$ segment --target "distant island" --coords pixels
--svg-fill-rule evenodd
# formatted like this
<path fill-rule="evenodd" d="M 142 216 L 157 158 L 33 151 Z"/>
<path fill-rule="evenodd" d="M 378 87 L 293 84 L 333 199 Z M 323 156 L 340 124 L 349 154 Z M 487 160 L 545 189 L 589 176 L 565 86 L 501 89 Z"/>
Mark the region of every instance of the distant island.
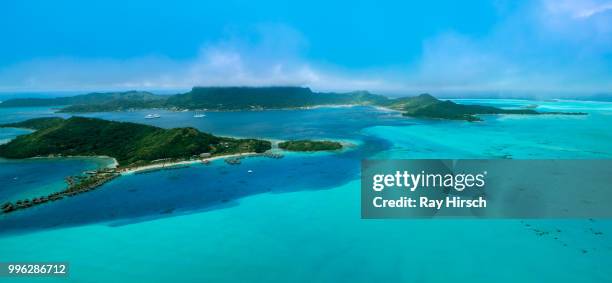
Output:
<path fill-rule="evenodd" d="M 544 112 L 539 112 L 532 109 L 504 109 L 488 106 L 458 104 L 448 100 L 440 100 L 428 94 L 423 94 L 412 97 L 389 98 L 385 96 L 370 93 L 366 91 L 360 91 L 344 93 L 327 93 L 313 92 L 310 88 L 300 87 L 195 87 L 190 91 L 185 93 L 172 95 L 157 95 L 152 93 L 135 91 L 106 93 L 93 93 L 69 97 L 47 98 L 10 99 L 0 103 L 0 107 L 51 106 L 61 106 L 60 112 L 77 113 L 118 111 L 159 108 L 174 110 L 198 110 L 221 111 L 249 110 L 294 109 L 318 106 L 349 105 L 362 105 L 382 107 L 399 111 L 405 116 L 419 118 L 426 118 L 473 121 L 482 120 L 476 115 L 487 114 L 553 115 L 586 115 L 586 113 Z"/>
<path fill-rule="evenodd" d="M 504 114 L 527 115 L 586 115 L 586 113 L 578 112 L 539 112 L 532 109 L 503 109 L 491 106 L 471 105 L 458 104 L 448 100 L 439 100 L 428 94 L 422 94 L 415 97 L 401 98 L 389 100 L 387 104 L 383 104 L 382 106 L 401 111 L 403 116 L 419 118 L 428 118 L 454 120 L 463 120 L 472 122 L 483 120 L 476 115 L 488 114 Z"/>
<path fill-rule="evenodd" d="M 279 148 L 290 151 L 321 151 L 338 150 L 343 148 L 342 144 L 338 142 L 330 141 L 323 141 L 301 140 L 296 140 L 292 141 L 288 141 L 282 142 L 278 144 Z"/>
<path fill-rule="evenodd" d="M 97 92 L 86 94 L 73 96 L 50 98 L 25 98 L 9 99 L 0 103 L 0 107 L 25 107 L 48 106 L 77 106 L 95 105 L 101 109 L 108 109 L 108 111 L 126 110 L 132 108 L 164 107 L 166 97 L 148 92 L 140 91 L 128 91 L 124 92 Z"/>

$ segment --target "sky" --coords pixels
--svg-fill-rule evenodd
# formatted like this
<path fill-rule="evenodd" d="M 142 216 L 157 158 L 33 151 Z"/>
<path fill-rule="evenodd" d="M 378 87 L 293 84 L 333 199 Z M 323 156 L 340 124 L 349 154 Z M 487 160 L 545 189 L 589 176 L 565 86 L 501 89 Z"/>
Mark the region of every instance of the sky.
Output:
<path fill-rule="evenodd" d="M 161 90 L 188 89 L 193 86 L 224 85 L 258 86 L 281 85 L 307 86 L 320 91 L 367 90 L 384 94 L 439 93 L 524 93 L 589 95 L 612 92 L 612 0 L 490 0 L 456 1 L 452 0 L 416 1 L 260 1 L 161 1 L 157 0 L 139 1 L 49 1 L 7 0 L 0 4 L 0 91 L 28 91 L 154 89 Z"/>

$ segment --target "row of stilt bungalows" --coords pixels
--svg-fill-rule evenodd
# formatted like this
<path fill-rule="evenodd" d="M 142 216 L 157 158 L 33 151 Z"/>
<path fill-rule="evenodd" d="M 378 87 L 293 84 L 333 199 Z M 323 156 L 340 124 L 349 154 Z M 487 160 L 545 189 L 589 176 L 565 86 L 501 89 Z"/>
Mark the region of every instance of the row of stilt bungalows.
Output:
<path fill-rule="evenodd" d="M 90 175 L 89 177 L 81 177 L 77 178 L 75 177 L 65 178 L 68 184 L 68 188 L 62 191 L 49 194 L 49 195 L 38 197 L 31 199 L 18 200 L 14 202 L 5 202 L 0 208 L 3 213 L 8 213 L 23 209 L 29 208 L 37 205 L 62 199 L 65 197 L 70 197 L 93 190 L 105 183 L 115 178 L 120 175 L 114 173 L 105 172 Z"/>

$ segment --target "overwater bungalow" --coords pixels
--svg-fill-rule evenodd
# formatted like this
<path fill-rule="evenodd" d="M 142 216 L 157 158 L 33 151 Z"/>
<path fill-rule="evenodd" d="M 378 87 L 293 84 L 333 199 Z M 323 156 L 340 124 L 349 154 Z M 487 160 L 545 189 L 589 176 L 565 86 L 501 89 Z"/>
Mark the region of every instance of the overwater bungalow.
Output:
<path fill-rule="evenodd" d="M 265 157 L 277 159 L 283 158 L 285 156 L 279 153 L 275 153 L 267 152 L 262 155 Z"/>
<path fill-rule="evenodd" d="M 3 213 L 7 213 L 12 211 L 16 209 L 15 206 L 11 203 L 7 203 L 3 205 L 2 208 Z"/>

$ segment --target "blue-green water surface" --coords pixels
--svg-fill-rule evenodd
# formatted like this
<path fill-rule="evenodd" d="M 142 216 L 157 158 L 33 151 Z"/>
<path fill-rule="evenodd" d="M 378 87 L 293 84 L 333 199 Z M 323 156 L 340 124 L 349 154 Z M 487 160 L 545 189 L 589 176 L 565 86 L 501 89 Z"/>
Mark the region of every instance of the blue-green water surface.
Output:
<path fill-rule="evenodd" d="M 71 263 L 70 279 L 79 282 L 252 282 L 389 282 L 465 282 L 612 282 L 612 221 L 596 219 L 570 220 L 360 220 L 359 179 L 360 160 L 367 158 L 609 158 L 612 154 L 612 104 L 599 102 L 502 100 L 460 100 L 464 103 L 487 104 L 513 108 L 536 104 L 540 111 L 584 111 L 588 116 L 523 116 L 501 115 L 484 116 L 484 122 L 475 123 L 403 118 L 396 113 L 364 107 L 252 112 L 209 112 L 206 118 L 193 118 L 193 112 L 143 111 L 87 114 L 94 117 L 151 124 L 163 127 L 192 126 L 204 131 L 231 136 L 278 139 L 323 138 L 350 141 L 354 146 L 340 153 L 291 154 L 280 160 L 261 158 L 246 159 L 240 166 L 229 166 L 218 160 L 212 164 L 121 177 L 90 193 L 0 217 L 0 254 L 3 261 L 62 261 Z M 147 120 L 142 118 L 149 113 L 159 113 L 163 118 Z M 28 109 L 14 109 L 27 119 L 33 115 Z M 40 175 L 41 183 L 49 177 L 43 171 Z M 0 179 L 0 187 L 9 184 Z M 25 191 L 35 189 L 24 186 Z"/>

